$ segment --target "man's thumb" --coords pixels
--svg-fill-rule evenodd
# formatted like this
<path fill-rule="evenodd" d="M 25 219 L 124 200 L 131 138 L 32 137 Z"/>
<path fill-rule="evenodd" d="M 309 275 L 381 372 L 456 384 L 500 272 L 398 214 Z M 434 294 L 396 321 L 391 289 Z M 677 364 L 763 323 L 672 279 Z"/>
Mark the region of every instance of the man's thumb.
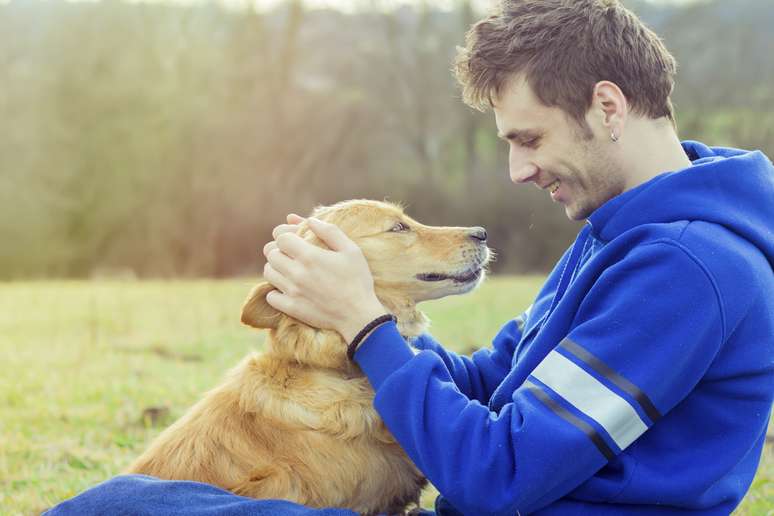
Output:
<path fill-rule="evenodd" d="M 342 251 L 349 247 L 353 243 L 341 230 L 338 226 L 325 222 L 311 216 L 308 220 L 310 228 L 315 234 L 319 238 L 333 251 Z"/>

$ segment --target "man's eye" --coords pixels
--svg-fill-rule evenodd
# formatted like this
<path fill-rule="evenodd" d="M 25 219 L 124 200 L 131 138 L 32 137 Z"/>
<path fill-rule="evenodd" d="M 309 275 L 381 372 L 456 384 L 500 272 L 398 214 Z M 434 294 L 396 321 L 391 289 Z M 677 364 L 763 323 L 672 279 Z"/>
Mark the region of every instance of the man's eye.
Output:
<path fill-rule="evenodd" d="M 390 230 L 392 232 L 402 232 L 409 231 L 410 228 L 405 224 L 401 222 L 397 222 Z"/>
<path fill-rule="evenodd" d="M 534 148 L 538 145 L 540 139 L 538 138 L 533 138 L 528 140 L 520 142 L 523 147 Z"/>

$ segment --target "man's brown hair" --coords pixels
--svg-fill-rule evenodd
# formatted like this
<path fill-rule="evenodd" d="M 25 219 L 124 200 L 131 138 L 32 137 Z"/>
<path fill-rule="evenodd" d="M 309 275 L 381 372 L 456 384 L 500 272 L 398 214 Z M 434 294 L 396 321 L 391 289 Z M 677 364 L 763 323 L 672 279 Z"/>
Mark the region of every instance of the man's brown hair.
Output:
<path fill-rule="evenodd" d="M 632 13 L 615 0 L 502 0 L 495 13 L 473 25 L 466 35 L 466 48 L 459 47 L 455 65 L 455 74 L 463 89 L 463 99 L 465 103 L 482 111 L 491 106 L 511 78 L 521 74 L 544 105 L 561 109 L 585 128 L 585 114 L 591 106 L 594 85 L 601 80 L 612 81 L 623 91 L 633 112 L 652 118 L 666 117 L 675 122 L 670 97 L 673 88 L 676 63 L 657 35 L 649 29 Z"/>

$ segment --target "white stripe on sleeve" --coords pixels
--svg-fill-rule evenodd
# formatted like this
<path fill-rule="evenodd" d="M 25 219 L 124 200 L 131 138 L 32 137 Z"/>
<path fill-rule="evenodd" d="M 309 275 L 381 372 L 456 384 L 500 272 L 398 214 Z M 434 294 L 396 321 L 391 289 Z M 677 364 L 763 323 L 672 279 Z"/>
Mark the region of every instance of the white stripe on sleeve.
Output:
<path fill-rule="evenodd" d="M 648 429 L 632 406 L 623 398 L 611 390 L 579 366 L 553 349 L 531 374 L 572 405 L 602 426 L 622 451 Z"/>

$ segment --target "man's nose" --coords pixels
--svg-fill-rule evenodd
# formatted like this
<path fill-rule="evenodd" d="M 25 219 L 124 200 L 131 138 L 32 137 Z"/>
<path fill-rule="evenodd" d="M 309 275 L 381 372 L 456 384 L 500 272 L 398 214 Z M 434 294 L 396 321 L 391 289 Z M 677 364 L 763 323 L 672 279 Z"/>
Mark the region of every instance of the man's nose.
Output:
<path fill-rule="evenodd" d="M 538 172 L 538 168 L 528 160 L 529 156 L 525 155 L 524 151 L 513 145 L 511 145 L 509 152 L 509 165 L 510 177 L 513 183 L 524 183 L 534 179 Z"/>
<path fill-rule="evenodd" d="M 511 165 L 510 170 L 510 177 L 513 183 L 524 183 L 535 180 L 539 169 L 534 164 L 528 163 L 524 163 L 516 166 Z"/>
<path fill-rule="evenodd" d="M 469 237 L 475 240 L 481 242 L 485 242 L 487 239 L 487 234 L 486 230 L 482 227 L 474 227 L 470 229 Z"/>

